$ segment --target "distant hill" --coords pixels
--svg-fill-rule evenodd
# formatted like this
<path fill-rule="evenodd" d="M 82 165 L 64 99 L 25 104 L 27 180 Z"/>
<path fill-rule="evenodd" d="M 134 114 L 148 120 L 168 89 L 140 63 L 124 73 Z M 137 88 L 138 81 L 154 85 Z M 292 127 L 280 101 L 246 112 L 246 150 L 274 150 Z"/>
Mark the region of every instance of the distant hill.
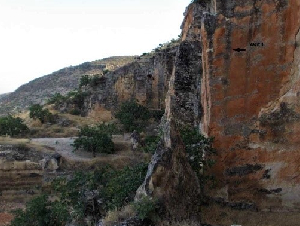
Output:
<path fill-rule="evenodd" d="M 2 99 L 11 93 L 2 93 L 4 94 L 0 94 L 0 102 L 1 100 Z"/>
<path fill-rule="evenodd" d="M 58 93 L 65 94 L 78 87 L 79 80 L 82 75 L 89 75 L 102 74 L 104 70 L 113 71 L 125 65 L 134 61 L 134 56 L 117 56 L 89 62 L 85 62 L 77 66 L 73 66 L 67 67 L 53 73 L 33 80 L 25 84 L 20 87 L 14 92 L 7 94 L 0 94 L 0 115 L 4 115 L 8 113 L 18 112 L 27 108 L 31 105 L 36 103 L 43 104 L 52 94 Z"/>

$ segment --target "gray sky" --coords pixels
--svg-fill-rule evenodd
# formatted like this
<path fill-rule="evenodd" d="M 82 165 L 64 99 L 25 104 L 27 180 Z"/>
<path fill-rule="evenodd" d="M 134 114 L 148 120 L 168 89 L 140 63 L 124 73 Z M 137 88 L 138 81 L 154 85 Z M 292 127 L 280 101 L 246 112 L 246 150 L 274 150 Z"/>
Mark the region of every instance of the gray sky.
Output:
<path fill-rule="evenodd" d="M 21 85 L 35 78 L 48 74 L 65 67 L 116 55 L 136 55 L 151 51 L 160 44 L 177 37 L 180 33 L 180 26 L 183 19 L 183 13 L 190 0 L 66 0 L 0 0 L 0 79 L 0 93 L 12 92 Z"/>

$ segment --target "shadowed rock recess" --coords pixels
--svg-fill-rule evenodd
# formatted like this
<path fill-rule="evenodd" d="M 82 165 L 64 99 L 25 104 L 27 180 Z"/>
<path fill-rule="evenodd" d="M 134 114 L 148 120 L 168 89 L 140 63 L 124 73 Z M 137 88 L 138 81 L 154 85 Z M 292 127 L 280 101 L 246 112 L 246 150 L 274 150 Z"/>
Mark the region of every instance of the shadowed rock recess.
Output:
<path fill-rule="evenodd" d="M 299 99 L 300 89 L 300 48 L 300 1 L 290 0 L 210 0 L 192 4 L 187 8 L 182 26 L 182 39 L 178 49 L 166 99 L 166 108 L 163 123 L 164 139 L 153 158 L 145 181 L 138 191 L 137 198 L 144 194 L 151 195 L 164 201 L 168 213 L 176 218 L 185 218 L 192 215 L 197 215 L 199 201 L 199 185 L 184 157 L 184 150 L 177 132 L 181 124 L 190 124 L 198 127 L 202 133 L 215 138 L 214 146 L 217 151 L 216 163 L 212 171 L 216 178 L 217 184 L 215 188 L 204 189 L 205 195 L 228 206 L 259 211 L 299 211 L 300 191 L 299 161 L 300 157 L 300 103 Z M 180 206 L 180 211 L 174 204 Z"/>

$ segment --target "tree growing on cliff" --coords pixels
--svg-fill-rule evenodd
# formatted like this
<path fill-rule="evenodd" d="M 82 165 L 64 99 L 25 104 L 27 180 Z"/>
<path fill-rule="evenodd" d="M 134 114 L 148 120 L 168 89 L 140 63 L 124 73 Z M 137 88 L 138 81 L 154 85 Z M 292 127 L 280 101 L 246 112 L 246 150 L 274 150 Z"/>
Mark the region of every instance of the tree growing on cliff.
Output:
<path fill-rule="evenodd" d="M 50 97 L 47 101 L 47 104 L 53 104 L 57 105 L 67 100 L 66 99 L 63 95 L 60 94 L 60 93 L 56 93 Z"/>
<path fill-rule="evenodd" d="M 17 117 L 16 118 L 10 115 L 3 117 L 0 118 L 0 135 L 8 135 L 12 137 L 15 136 L 19 135 L 29 130 L 27 126 L 26 126 L 21 118 Z"/>
<path fill-rule="evenodd" d="M 206 181 L 212 179 L 212 175 L 206 175 L 205 171 L 213 165 L 215 161 L 210 157 L 216 154 L 216 152 L 212 145 L 214 138 L 208 138 L 201 134 L 197 129 L 188 126 L 181 128 L 180 132 L 187 154 L 187 158 L 192 168 L 196 174 L 201 184 Z"/>
<path fill-rule="evenodd" d="M 101 124 L 97 126 L 85 126 L 80 129 L 79 135 L 77 139 L 76 138 L 73 145 L 76 151 L 77 150 L 81 148 L 89 152 L 92 152 L 94 157 L 96 156 L 96 153 L 105 153 L 110 154 L 114 152 L 114 144 L 112 140 L 112 135 L 110 131 L 110 126 L 103 124 Z"/>
<path fill-rule="evenodd" d="M 127 101 L 123 103 L 122 103 L 119 110 L 116 114 L 116 118 L 118 118 L 123 125 L 125 130 L 128 132 L 132 132 L 132 131 L 137 129 L 138 130 L 142 128 L 150 117 L 150 113 L 148 109 L 145 107 L 136 103 L 135 101 Z"/>
<path fill-rule="evenodd" d="M 79 81 L 79 88 L 82 88 L 84 86 L 88 86 L 90 82 L 91 79 L 90 79 L 89 75 L 85 75 L 81 76 L 81 77 Z"/>

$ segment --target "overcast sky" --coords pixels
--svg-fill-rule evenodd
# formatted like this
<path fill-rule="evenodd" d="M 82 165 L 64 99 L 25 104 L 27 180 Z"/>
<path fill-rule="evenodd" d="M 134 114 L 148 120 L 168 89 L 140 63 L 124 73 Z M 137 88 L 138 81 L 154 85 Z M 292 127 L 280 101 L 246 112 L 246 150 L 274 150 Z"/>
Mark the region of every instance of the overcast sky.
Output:
<path fill-rule="evenodd" d="M 72 0 L 0 0 L 0 93 L 12 92 L 21 85 L 33 79 L 53 72 L 68 66 L 116 55 L 136 55 L 151 51 L 160 44 L 177 37 L 180 33 L 180 26 L 183 19 L 183 13 L 190 0 Z"/>

